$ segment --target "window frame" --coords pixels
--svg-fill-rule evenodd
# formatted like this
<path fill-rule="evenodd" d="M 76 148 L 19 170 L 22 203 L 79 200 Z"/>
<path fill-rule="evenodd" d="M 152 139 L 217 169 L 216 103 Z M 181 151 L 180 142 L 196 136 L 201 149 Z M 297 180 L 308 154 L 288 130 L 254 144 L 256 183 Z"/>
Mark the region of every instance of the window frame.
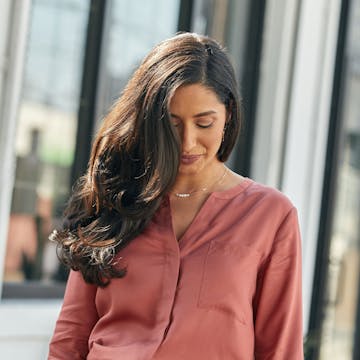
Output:
<path fill-rule="evenodd" d="M 101 1 L 91 0 L 89 7 L 89 18 L 86 33 L 86 39 L 81 87 L 81 92 L 79 104 L 75 154 L 71 173 L 70 188 L 79 175 L 86 167 L 90 151 L 94 114 L 94 107 L 96 92 L 96 82 L 99 63 L 99 57 L 104 13 L 107 0 Z M 11 299 L 62 299 L 65 289 L 65 283 L 60 282 L 46 283 L 39 281 L 25 281 L 21 283 L 3 282 L 4 263 L 4 256 L 0 257 L 1 274 L 0 301 Z M 18 31 L 14 31 L 14 36 L 22 37 L 19 42 L 10 40 L 10 44 L 16 43 L 19 49 L 18 62 L 13 66 L 9 66 L 9 71 L 14 73 L 14 83 L 21 87 L 25 64 L 25 58 L 31 9 L 31 2 L 26 1 L 20 13 L 24 17 L 22 26 Z M 11 157 L 12 178 L 6 184 L 8 201 L 6 215 L 1 217 L 5 224 L 3 234 L 0 233 L 0 243 L 5 248 L 1 254 L 5 254 L 12 190 L 14 183 L 14 175 L 15 159 Z M 13 97 L 13 116 L 8 123 L 8 131 L 12 140 L 7 143 L 7 151 L 14 151 L 13 147 L 16 135 L 17 113 L 21 95 L 20 88 L 15 92 L 9 95 Z M 15 15 L 20 9 L 17 1 L 13 6 Z M 5 206 L 2 200 L 0 206 Z"/>
<path fill-rule="evenodd" d="M 80 104 L 78 114 L 78 125 L 76 139 L 75 155 L 71 173 L 71 187 L 79 176 L 83 175 L 86 169 L 90 152 L 94 128 L 96 124 L 96 99 L 101 52 L 102 35 L 104 30 L 107 0 L 101 1 L 91 0 L 86 40 L 81 87 Z M 245 109 L 245 115 L 249 124 L 243 131 L 243 136 L 234 151 L 238 154 L 233 159 L 233 166 L 235 170 L 247 175 L 250 171 L 250 162 L 252 143 L 254 137 L 255 121 L 261 51 L 262 42 L 261 41 L 264 19 L 266 0 L 261 0 L 254 2 L 250 2 L 249 17 L 245 49 L 246 57 L 244 61 L 245 66 L 244 70 L 240 76 L 242 80 L 244 94 L 248 100 Z M 4 283 L 1 278 L 0 301 L 10 299 L 61 299 L 65 289 L 65 283 L 38 283 L 30 281 L 22 283 Z M 181 0 L 177 27 L 179 31 L 191 31 L 193 10 L 197 0 Z M 5 214 L 2 218 L 7 230 L 10 208 L 11 196 L 8 195 L 8 204 Z M 29 22 L 31 3 L 26 1 L 27 7 L 23 8 L 23 13 Z M 23 31 L 22 57 L 26 48 L 26 41 L 27 31 Z M 7 194 L 12 194 L 13 181 L 7 183 Z M 16 115 L 14 117 L 11 139 L 15 138 Z M 16 67 L 18 81 L 21 82 L 22 73 Z M 6 231 L 0 237 L 5 241 L 4 248 L 6 245 Z M 0 262 L 0 275 L 4 268 L 1 257 Z M 12 141 L 7 144 L 8 150 L 12 147 Z M 18 104 L 20 96 L 19 92 L 16 103 Z M 14 159 L 9 159 L 10 163 Z"/>
<path fill-rule="evenodd" d="M 9 0 L 4 5 L 5 10 L 4 14 L 8 21 L 2 23 L 5 28 L 4 34 L 6 34 L 4 46 L 1 50 L 2 55 L 5 59 L 4 68 L 5 75 L 3 77 L 4 83 L 3 88 L 5 91 L 0 93 L 1 97 L 0 129 L 1 136 L 0 141 L 0 150 L 3 155 L 3 159 L 0 164 L 0 176 L 2 185 L 0 189 L 0 255 L 0 292 L 0 304 L 2 299 L 2 290 L 4 270 L 5 251 L 7 244 L 7 237 L 12 191 L 14 183 L 14 162 L 13 145 L 15 142 L 18 105 L 20 100 L 26 50 L 26 47 L 31 5 L 30 1 L 18 2 L 13 2 Z"/>

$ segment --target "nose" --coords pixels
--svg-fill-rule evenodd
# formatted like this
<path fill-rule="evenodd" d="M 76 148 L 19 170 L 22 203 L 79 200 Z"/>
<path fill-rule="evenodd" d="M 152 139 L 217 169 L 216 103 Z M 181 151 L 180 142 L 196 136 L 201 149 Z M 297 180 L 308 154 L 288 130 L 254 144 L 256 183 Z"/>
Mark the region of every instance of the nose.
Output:
<path fill-rule="evenodd" d="M 182 151 L 185 153 L 190 153 L 192 149 L 196 146 L 196 131 L 190 126 L 183 126 L 182 133 Z"/>

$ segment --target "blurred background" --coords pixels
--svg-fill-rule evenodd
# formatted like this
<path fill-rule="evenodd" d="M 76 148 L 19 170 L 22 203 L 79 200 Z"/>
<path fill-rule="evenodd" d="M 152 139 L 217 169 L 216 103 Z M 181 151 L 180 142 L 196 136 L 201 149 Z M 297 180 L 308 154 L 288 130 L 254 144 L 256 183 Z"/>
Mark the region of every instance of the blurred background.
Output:
<path fill-rule="evenodd" d="M 298 208 L 303 240 L 304 342 L 306 359 L 360 360 L 360 22 L 360 0 L 58 0 L 0 0 L 0 191 L 0 351 L 2 359 L 46 359 L 48 344 L 61 304 L 67 273 L 58 263 L 54 245 L 46 239 L 59 220 L 75 179 L 85 171 L 94 132 L 138 64 L 153 45 L 179 31 L 192 31 L 214 37 L 226 46 L 235 68 L 244 100 L 245 123 L 241 137 L 228 165 L 234 170 L 257 181 L 276 187 L 286 193 Z"/>

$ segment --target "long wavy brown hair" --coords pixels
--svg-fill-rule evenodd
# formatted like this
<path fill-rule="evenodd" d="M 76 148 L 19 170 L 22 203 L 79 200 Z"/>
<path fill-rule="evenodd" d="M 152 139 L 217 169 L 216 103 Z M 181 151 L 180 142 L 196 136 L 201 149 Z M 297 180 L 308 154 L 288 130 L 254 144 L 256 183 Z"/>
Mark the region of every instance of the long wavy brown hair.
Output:
<path fill-rule="evenodd" d="M 211 38 L 191 33 L 181 33 L 156 45 L 145 58 L 106 117 L 94 141 L 87 172 L 77 183 L 65 211 L 62 227 L 51 234 L 49 238 L 57 243 L 57 254 L 62 263 L 75 270 L 81 271 L 86 282 L 106 286 L 112 278 L 125 276 L 126 268 L 115 267 L 114 257 L 120 250 L 143 231 L 174 183 L 177 175 L 180 156 L 180 143 L 176 130 L 169 119 L 168 105 L 171 98 L 177 88 L 182 85 L 199 83 L 213 90 L 231 115 L 225 130 L 224 139 L 217 156 L 220 161 L 226 161 L 236 141 L 240 127 L 240 99 L 234 70 L 224 49 Z"/>

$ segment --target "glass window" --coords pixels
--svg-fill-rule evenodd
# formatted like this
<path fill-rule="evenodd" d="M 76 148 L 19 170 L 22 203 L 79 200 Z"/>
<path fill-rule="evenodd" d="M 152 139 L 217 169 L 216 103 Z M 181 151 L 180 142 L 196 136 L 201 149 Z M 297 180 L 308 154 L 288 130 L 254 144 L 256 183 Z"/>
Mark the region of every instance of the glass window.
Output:
<path fill-rule="evenodd" d="M 195 0 L 194 12 L 192 22 L 192 27 L 193 31 L 201 34 L 205 34 L 213 37 L 226 46 L 232 61 L 235 69 L 238 73 L 240 78 L 243 73 L 244 62 L 246 58 L 244 49 L 246 45 L 248 21 L 249 20 L 250 0 Z"/>
<path fill-rule="evenodd" d="M 57 222 L 69 193 L 70 183 L 70 170 L 73 162 L 77 125 L 77 117 L 83 59 L 89 8 L 89 0 L 65 0 L 55 1 L 33 0 L 31 16 L 22 94 L 19 106 L 15 149 L 16 161 L 16 172 L 14 185 L 5 259 L 4 283 L 9 284 L 24 284 L 32 280 L 52 281 L 57 279 L 61 273 L 53 244 L 47 240 L 48 235 Z"/>
<path fill-rule="evenodd" d="M 55 244 L 48 242 L 48 235 L 60 220 L 64 204 L 70 193 L 71 181 L 71 170 L 73 163 L 78 122 L 78 113 L 87 25 L 90 8 L 90 0 L 64 0 L 53 2 L 42 0 L 33 0 L 22 96 L 19 111 L 15 149 L 16 157 L 16 177 L 14 185 L 6 251 L 3 296 L 11 296 L 28 297 L 21 289 L 44 293 L 43 289 L 34 284 L 33 280 L 54 284 L 56 280 L 66 280 L 66 274 L 56 258 Z M 154 44 L 174 34 L 177 30 L 178 15 L 180 4 L 180 0 L 132 1 L 107 1 L 97 99 L 97 112 L 100 120 L 121 91 L 134 69 Z M 45 294 L 57 294 L 52 286 Z"/>
<path fill-rule="evenodd" d="M 320 344 L 320 359 L 337 359 L 350 360 L 354 358 L 353 354 L 356 326 L 356 314 L 359 300 L 360 246 L 360 112 L 359 102 L 360 92 L 360 0 L 351 1 L 348 29 L 348 37 L 345 52 L 345 62 L 342 95 L 342 105 L 340 117 L 341 127 L 340 144 L 335 199 L 334 218 L 331 231 L 331 238 L 328 270 L 327 301 L 325 305 Z"/>
<path fill-rule="evenodd" d="M 180 0 L 139 0 L 135 1 L 129 0 L 120 1 L 112 0 L 107 3 L 107 7 L 103 40 L 100 72 L 99 81 L 99 89 L 97 99 L 97 121 L 99 122 L 123 89 L 134 70 L 139 65 L 143 58 L 155 44 L 175 34 L 177 30 L 180 2 Z"/>

